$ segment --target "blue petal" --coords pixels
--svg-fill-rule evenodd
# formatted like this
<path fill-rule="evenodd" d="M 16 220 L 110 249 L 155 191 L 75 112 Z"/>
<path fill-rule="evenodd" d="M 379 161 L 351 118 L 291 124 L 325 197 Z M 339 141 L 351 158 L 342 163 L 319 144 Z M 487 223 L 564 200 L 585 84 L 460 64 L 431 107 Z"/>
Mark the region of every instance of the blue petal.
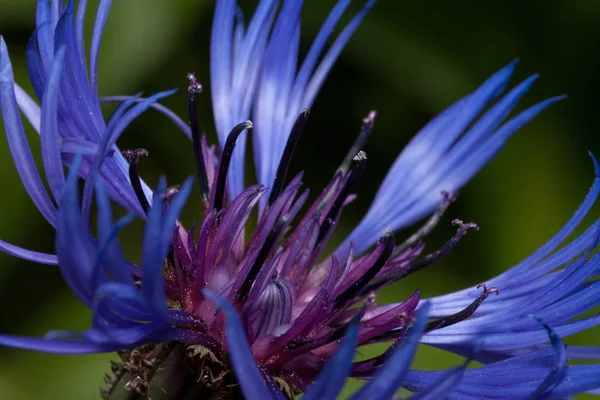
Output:
<path fill-rule="evenodd" d="M 341 343 L 335 354 L 325 365 L 321 371 L 316 381 L 305 393 L 301 399 L 305 400 L 335 399 L 343 387 L 352 368 L 352 362 L 354 355 L 358 333 L 358 324 L 354 323 L 348 327 L 343 343 Z"/>
<path fill-rule="evenodd" d="M 509 358 L 486 366 L 470 369 L 464 372 L 464 376 L 455 387 L 449 399 L 478 399 L 483 394 L 492 398 L 526 398 L 538 388 L 552 372 L 554 368 L 562 368 L 557 361 L 556 349 L 544 349 Z M 600 365 L 594 364 L 592 365 L 580 365 L 567 367 L 564 377 L 557 387 L 546 393 L 550 398 L 561 398 L 600 388 Z M 445 374 L 441 371 L 410 371 L 405 380 L 403 385 L 412 391 L 418 391 L 430 385 Z"/>
<path fill-rule="evenodd" d="M 99 251 L 98 261 L 106 264 L 113 280 L 122 283 L 132 285 L 134 284 L 131 274 L 127 267 L 126 261 L 116 236 L 120 229 L 133 220 L 134 214 L 129 214 L 121 220 L 114 226 L 112 214 L 109 200 L 104 189 L 102 182 L 98 180 L 96 183 L 96 199 L 98 210 L 98 237 L 101 243 Z"/>
<path fill-rule="evenodd" d="M 421 130 L 396 160 L 382 184 L 366 216 L 336 252 L 340 257 L 346 253 L 351 240 L 358 246 L 355 250 L 358 255 L 373 243 L 373 238 L 379 237 L 386 228 L 401 229 L 424 217 L 436 208 L 443 199 L 440 193 L 444 191 L 452 193 L 458 190 L 496 154 L 510 136 L 544 109 L 563 97 L 557 97 L 546 100 L 524 111 L 503 125 L 498 127 L 535 80 L 536 76 L 527 79 L 502 98 L 477 120 L 477 116 L 505 86 L 514 69 L 513 62 L 489 78 L 481 87 L 448 109 Z M 402 199 L 399 204 L 394 199 Z M 465 132 L 469 125 L 473 126 Z"/>
<path fill-rule="evenodd" d="M 449 394 L 452 390 L 461 380 L 468 362 L 468 361 L 461 366 L 452 368 L 447 371 L 428 387 L 409 397 L 412 400 L 434 400 L 443 398 Z"/>
<path fill-rule="evenodd" d="M 180 188 L 176 196 L 172 199 L 164 216 L 163 215 L 163 201 L 162 197 L 166 190 L 166 182 L 163 176 L 153 197 L 152 207 L 149 213 L 145 231 L 143 246 L 143 277 L 142 293 L 146 302 L 157 312 L 163 315 L 167 314 L 167 306 L 164 291 L 163 262 L 168 253 L 177 218 L 189 195 L 193 182 L 193 178 L 188 178 Z"/>
<path fill-rule="evenodd" d="M 351 397 L 351 400 L 368 399 L 378 400 L 376 399 L 386 400 L 392 398 L 394 394 L 401 385 L 405 375 L 408 371 L 415 353 L 421 337 L 427 324 L 429 306 L 426 302 L 421 308 L 413 326 L 401 342 L 399 348 L 395 350 L 379 369 L 370 381 Z"/>
<path fill-rule="evenodd" d="M 95 158 L 92 168 L 84 189 L 83 200 L 83 214 L 85 219 L 89 218 L 94 185 L 93 186 L 94 175 L 98 173 L 108 153 L 111 149 L 116 150 L 115 145 L 116 141 L 131 122 L 148 109 L 150 105 L 163 98 L 172 95 L 177 90 L 170 90 L 155 94 L 135 105 L 129 110 L 121 115 L 116 113 L 109 123 L 105 135 L 102 139 L 99 152 Z M 140 215 L 145 215 L 127 180 L 121 184 L 128 184 L 124 192 L 130 193 L 130 197 L 136 206 L 132 209 Z M 122 160 L 126 166 L 124 169 L 128 169 L 128 165 L 124 160 L 122 155 L 118 153 L 115 159 Z M 122 110 L 128 105 L 134 102 L 133 99 L 123 103 L 119 109 Z M 145 187 L 146 196 L 151 197 L 151 191 Z"/>
<path fill-rule="evenodd" d="M 49 69 L 54 55 L 54 39 L 53 35 L 58 19 L 58 12 L 53 13 L 53 10 L 57 11 L 58 4 L 53 4 L 53 9 L 52 11 L 47 0 L 38 0 L 36 10 L 36 26 L 38 29 L 38 43 L 41 57 L 41 61 L 46 69 Z M 47 26 L 47 29 L 39 29 L 41 26 Z M 55 1 L 54 3 L 59 3 Z"/>
<path fill-rule="evenodd" d="M 234 308 L 226 301 L 209 290 L 204 290 L 203 293 L 215 302 L 219 308 L 221 308 L 225 315 L 227 341 L 233 368 L 245 398 L 250 399 L 264 399 L 264 400 L 276 398 L 272 390 L 268 388 L 264 379 L 256 363 L 247 340 L 246 334 L 246 330 L 242 324 Z"/>
<path fill-rule="evenodd" d="M 41 264 L 54 265 L 58 265 L 58 259 L 56 255 L 43 253 L 38 252 L 25 249 L 0 240 L 0 251 L 5 253 L 25 260 L 30 261 Z"/>
<path fill-rule="evenodd" d="M 176 113 L 164 106 L 158 103 L 153 103 L 150 107 L 156 110 L 167 117 L 171 121 L 191 140 L 191 134 L 190 129 L 187 123 L 182 120 Z M 108 96 L 100 98 L 100 102 L 121 102 L 132 99 L 137 102 L 143 101 L 145 99 L 139 97 L 131 96 Z"/>
<path fill-rule="evenodd" d="M 41 118 L 41 138 L 42 158 L 47 179 L 50 189 L 53 194 L 56 201 L 60 203 L 60 193 L 65 182 L 64 172 L 62 162 L 60 146 L 60 137 L 58 131 L 58 101 L 57 97 L 59 89 L 59 83 L 63 67 L 66 49 L 63 45 L 56 54 L 49 74 L 42 103 Z"/>
<path fill-rule="evenodd" d="M 62 340 L 42 338 L 37 338 L 16 336 L 0 335 L 0 345 L 29 350 L 32 350 L 58 354 L 79 354 L 100 353 L 117 351 L 122 349 L 123 345 L 116 343 L 96 343 L 87 341 L 73 340 Z"/>
<path fill-rule="evenodd" d="M 581 254 L 585 249 L 593 244 L 600 226 L 599 221 L 587 229 L 584 233 L 562 249 L 550 255 L 579 225 L 594 204 L 600 192 L 600 167 L 592 154 L 596 177 L 586 197 L 574 214 L 560 230 L 546 243 L 524 260 L 512 268 L 487 282 L 490 285 L 498 286 L 504 290 L 502 296 L 490 298 L 478 309 L 477 313 L 485 313 L 497 309 L 504 308 L 499 303 L 504 303 L 507 299 L 518 298 L 534 294 L 547 285 L 555 278 L 550 272 Z M 480 293 L 475 289 L 466 289 L 456 292 L 430 299 L 432 304 L 431 313 L 433 317 L 440 317 L 457 312 L 472 302 Z"/>
<path fill-rule="evenodd" d="M 533 400 L 546 397 L 548 395 L 564 380 L 567 368 L 567 354 L 566 347 L 559 336 L 539 317 L 534 317 L 546 330 L 551 341 L 553 349 L 556 351 L 556 365 L 537 388 L 535 391 L 528 395 L 527 400 Z"/>
<path fill-rule="evenodd" d="M 91 140 L 97 141 L 101 140 L 101 133 L 104 129 L 104 122 L 101 111 L 93 97 L 88 83 L 86 71 L 82 67 L 82 63 L 81 59 L 84 55 L 79 54 L 79 47 L 76 41 L 74 9 L 74 0 L 69 0 L 66 7 L 57 24 L 55 34 L 55 50 L 62 46 L 66 46 L 65 68 L 64 77 L 61 81 L 61 90 L 63 100 L 69 111 L 80 126 L 84 127 L 83 132 Z"/>
<path fill-rule="evenodd" d="M 345 46 L 368 12 L 377 1 L 369 0 L 357 15 L 350 21 L 327 51 L 317 67 L 317 62 L 323 51 L 327 40 L 349 4 L 348 0 L 340 0 L 335 5 L 316 38 L 298 72 L 296 72 L 302 1 L 285 3 L 277 19 L 264 54 L 264 59 L 253 112 L 253 119 L 256 127 L 253 135 L 254 157 L 259 183 L 270 187 L 273 182 L 278 165 L 293 125 L 302 109 L 311 107 L 326 77 Z M 261 207 L 266 206 L 266 196 L 261 202 Z"/>
<path fill-rule="evenodd" d="M 92 35 L 90 54 L 90 76 L 92 95 L 95 99 L 98 99 L 97 77 L 98 57 L 101 39 L 104 28 L 112 2 L 112 0 L 101 0 L 98 6 L 96 18 Z"/>
<path fill-rule="evenodd" d="M 84 26 L 88 0 L 80 0 L 78 6 L 76 17 L 76 23 L 75 30 L 76 42 L 78 46 L 78 51 L 80 55 L 81 68 L 84 70 L 87 70 L 85 52 L 85 33 Z"/>
<path fill-rule="evenodd" d="M 99 150 L 98 144 L 81 139 L 70 138 L 66 138 L 62 140 L 60 149 L 62 153 L 76 154 L 85 155 L 91 155 L 93 156 L 97 154 Z"/>
<path fill-rule="evenodd" d="M 58 213 L 56 236 L 56 248 L 61 272 L 65 280 L 71 289 L 80 300 L 90 308 L 92 299 L 91 285 L 96 256 L 89 232 L 86 228 L 80 215 L 78 184 L 78 171 L 80 164 L 80 157 L 78 157 L 70 170 L 62 195 Z"/>
<path fill-rule="evenodd" d="M 43 184 L 25 135 L 14 93 L 14 82 L 12 68 L 4 40 L 0 35 L 0 103 L 6 136 L 10 151 L 22 182 L 28 194 L 41 213 L 52 226 L 56 226 L 56 209 L 49 196 Z"/>
<path fill-rule="evenodd" d="M 14 87 L 16 98 L 17 103 L 22 112 L 28 120 L 32 126 L 39 134 L 41 130 L 41 111 L 39 106 L 20 86 L 15 83 Z"/>

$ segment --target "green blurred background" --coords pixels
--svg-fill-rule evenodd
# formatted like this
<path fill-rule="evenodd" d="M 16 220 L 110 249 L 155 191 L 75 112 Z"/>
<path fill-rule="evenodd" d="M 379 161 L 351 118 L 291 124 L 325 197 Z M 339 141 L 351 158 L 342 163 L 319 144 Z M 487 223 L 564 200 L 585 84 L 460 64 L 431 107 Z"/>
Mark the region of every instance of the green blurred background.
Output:
<path fill-rule="evenodd" d="M 427 239 L 429 251 L 441 245 L 454 231 L 449 222 L 454 218 L 478 222 L 481 232 L 469 234 L 448 258 L 379 295 L 379 302 L 401 300 L 418 285 L 426 297 L 478 284 L 513 265 L 543 244 L 573 213 L 594 178 L 588 150 L 600 153 L 597 122 L 600 61 L 600 2 L 592 0 L 565 1 L 549 0 L 486 2 L 472 0 L 426 2 L 381 0 L 349 43 L 318 98 L 292 167 L 293 171 L 306 170 L 305 183 L 317 193 L 336 168 L 359 129 L 361 119 L 371 108 L 379 111 L 375 129 L 366 149 L 369 157 L 368 169 L 357 190 L 360 198 L 347 210 L 334 240 L 339 242 L 366 210 L 382 178 L 401 149 L 426 122 L 515 57 L 521 58 L 513 83 L 539 71 L 541 78 L 521 103 L 519 110 L 551 95 L 566 93 L 570 96 L 525 127 L 461 193 L 434 234 Z M 208 88 L 208 48 L 213 1 L 169 0 L 115 0 L 102 45 L 100 65 L 100 90 L 102 95 L 148 93 L 175 87 L 186 89 L 185 73 L 194 71 Z M 42 336 L 49 329 L 83 330 L 89 325 L 90 313 L 70 293 L 56 268 L 30 264 L 2 254 L 0 258 L 0 333 Z M 96 399 L 111 355 L 59 356 L 0 348 L 0 399 Z M 166 174 L 173 185 L 195 171 L 190 142 L 163 117 L 151 111 L 133 124 L 120 142 L 122 148 L 147 147 L 152 157 L 142 160 L 143 175 L 152 185 L 160 173 Z M 0 182 L 3 198 L 0 213 L 0 238 L 39 251 L 53 252 L 53 231 L 36 210 L 19 181 L 5 142 L 0 140 Z M 0 0 L 0 31 L 8 45 L 18 82 L 31 92 L 26 74 L 25 45 L 34 27 L 35 0 Z M 306 50 L 335 1 L 308 0 L 304 15 L 302 50 Z M 430 349 L 420 349 L 416 365 L 422 369 L 454 365 L 458 359 Z M 134 225 L 122 239 L 133 259 L 139 256 L 141 224 Z M 214 140 L 209 93 L 205 93 L 201 105 L 203 126 Z M 186 96 L 184 90 L 163 102 L 185 117 Z M 600 345 L 599 329 L 574 336 L 568 342 Z M 192 201 L 182 217 L 188 224 L 201 215 Z M 28 127 L 34 153 L 40 156 L 37 135 Z M 248 16 L 256 2 L 241 2 Z M 90 1 L 89 10 L 94 10 L 98 1 Z M 586 222 L 599 215 L 596 208 Z M 88 18 L 88 34 L 93 19 Z M 351 8 L 357 11 L 361 1 Z"/>

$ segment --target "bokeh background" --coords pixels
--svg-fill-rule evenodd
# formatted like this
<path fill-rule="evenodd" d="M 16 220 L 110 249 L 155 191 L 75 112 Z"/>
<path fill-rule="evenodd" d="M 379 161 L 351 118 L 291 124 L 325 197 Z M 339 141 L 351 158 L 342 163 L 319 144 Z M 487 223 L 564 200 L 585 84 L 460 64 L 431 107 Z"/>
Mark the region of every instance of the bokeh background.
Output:
<path fill-rule="evenodd" d="M 376 126 L 366 149 L 369 159 L 367 171 L 358 186 L 359 199 L 347 209 L 334 240 L 339 241 L 361 217 L 394 158 L 420 127 L 450 104 L 472 90 L 489 75 L 518 56 L 520 60 L 513 83 L 537 71 L 542 76 L 519 106 L 519 110 L 549 96 L 566 93 L 570 96 L 541 115 L 510 141 L 501 154 L 464 188 L 435 233 L 427 241 L 429 251 L 441 245 L 454 231 L 449 222 L 454 218 L 477 222 L 482 230 L 470 233 L 445 260 L 385 291 L 378 298 L 380 302 L 401 300 L 418 285 L 426 297 L 476 285 L 515 264 L 543 244 L 573 213 L 594 178 L 588 149 L 600 154 L 598 111 L 600 84 L 600 2 L 592 0 L 548 0 L 485 2 L 473 0 L 421 2 L 415 1 L 381 0 L 349 43 L 313 107 L 313 113 L 291 168 L 306 171 L 305 184 L 317 193 L 336 168 L 359 129 L 361 119 L 371 108 L 378 111 Z M 213 1 L 194 0 L 115 0 L 103 39 L 100 63 L 100 90 L 102 95 L 148 93 L 175 87 L 183 90 L 163 103 L 185 117 L 186 72 L 196 72 L 209 91 L 208 52 Z M 40 335 L 51 329 L 81 330 L 89 326 L 90 312 L 70 293 L 56 268 L 30 264 L 0 253 L 0 333 Z M 0 399 L 96 399 L 112 355 L 58 356 L 0 348 Z M 150 111 L 131 126 L 119 144 L 123 148 L 146 147 L 152 156 L 142 161 L 143 176 L 153 184 L 162 172 L 174 184 L 195 172 L 190 142 L 161 115 Z M 0 138 L 0 238 L 39 251 L 53 252 L 53 230 L 40 216 L 21 185 L 4 140 Z M 26 72 L 25 45 L 34 27 L 35 0 L 0 0 L 0 31 L 8 44 L 18 82 L 31 92 Z M 302 50 L 306 50 L 335 1 L 331 0 L 307 0 L 304 15 Z M 450 367 L 459 359 L 427 348 L 420 349 L 415 366 L 422 368 Z M 122 236 L 131 258 L 139 257 L 141 223 Z M 201 118 L 206 131 L 214 138 L 208 92 L 201 101 Z M 570 337 L 568 343 L 600 344 L 599 329 Z M 182 218 L 189 223 L 200 216 L 197 192 Z M 37 135 L 28 129 L 33 149 L 39 155 Z M 256 1 L 240 1 L 248 16 Z M 597 207 L 587 219 L 588 223 L 600 214 Z M 98 1 L 90 1 L 89 10 L 94 10 Z M 86 27 L 91 31 L 93 11 Z M 361 0 L 351 8 L 358 11 Z"/>

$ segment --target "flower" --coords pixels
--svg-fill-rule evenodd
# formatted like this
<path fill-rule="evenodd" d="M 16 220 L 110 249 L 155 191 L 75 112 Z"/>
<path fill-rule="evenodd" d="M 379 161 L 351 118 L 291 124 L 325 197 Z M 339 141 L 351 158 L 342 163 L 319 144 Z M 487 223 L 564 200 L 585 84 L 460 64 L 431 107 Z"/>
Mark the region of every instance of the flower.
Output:
<path fill-rule="evenodd" d="M 61 13 L 59 1 L 47 2 L 39 1 L 36 16 L 37 29 L 32 35 L 27 47 L 28 70 L 32 86 L 41 104 L 41 108 L 15 83 L 6 45 L 2 39 L 0 50 L 2 56 L 0 61 L 2 112 L 9 148 L 23 185 L 36 206 L 51 226 L 56 227 L 57 212 L 55 202 L 59 202 L 61 189 L 64 182 L 63 164 L 72 165 L 74 153 L 82 154 L 81 176 L 85 178 L 95 171 L 99 172 L 111 197 L 140 216 L 145 216 L 128 177 L 128 164 L 115 145 L 116 140 L 133 120 L 160 99 L 173 93 L 169 91 L 159 93 L 144 100 L 133 98 L 139 103 L 125 111 L 132 103 L 124 104 L 107 123 L 101 113 L 97 87 L 97 67 L 101 36 L 110 5 L 110 1 L 102 1 L 99 7 L 90 48 L 90 68 L 87 72 L 83 36 L 83 18 L 74 18 L 74 2 L 70 1 Z M 19 114 L 20 109 L 40 136 L 44 169 L 54 202 L 44 187 L 26 138 Z M 56 256 L 19 248 L 0 240 L 0 249 L 12 255 L 43 264 L 57 264 Z M 89 185 L 83 205 L 85 214 L 89 214 L 92 189 Z M 85 15 L 87 2 L 81 2 L 77 16 Z M 142 180 L 141 185 L 146 196 L 151 196 L 151 191 Z"/>
<path fill-rule="evenodd" d="M 599 324 L 597 315 L 575 320 L 598 305 L 598 248 L 600 221 L 560 250 L 555 250 L 581 222 L 600 192 L 600 168 L 595 159 L 596 179 L 577 213 L 549 242 L 524 261 L 483 285 L 431 299 L 422 299 L 418 290 L 401 303 L 378 305 L 375 292 L 445 257 L 475 224 L 454 220 L 458 232 L 441 248 L 421 258 L 424 237 L 435 227 L 458 190 L 499 151 L 508 138 L 561 96 L 545 100 L 506 120 L 535 79 L 533 75 L 502 96 L 516 63 L 507 65 L 424 127 L 397 158 L 363 220 L 335 252 L 324 257 L 323 250 L 367 164 L 364 146 L 376 119 L 373 111 L 365 117 L 359 136 L 327 186 L 307 210 L 308 191 L 301 191 L 302 173 L 287 181 L 287 171 L 315 96 L 344 45 L 375 2 L 367 1 L 325 52 L 325 44 L 350 1 L 341 0 L 334 7 L 297 71 L 301 1 L 261 1 L 247 28 L 234 0 L 217 0 L 213 24 L 211 52 L 211 86 L 220 151 L 201 136 L 195 102 L 203 87 L 189 74 L 189 129 L 172 112 L 155 103 L 172 91 L 148 97 L 118 96 L 103 100 L 123 102 L 106 124 L 100 113 L 96 77 L 97 52 L 111 1 L 100 1 L 91 43 L 89 72 L 84 50 L 83 25 L 86 2 L 69 1 L 65 8 L 58 2 L 39 1 L 37 26 L 28 50 L 31 77 L 41 108 L 15 84 L 6 46 L 0 38 L 0 104 L 10 150 L 24 185 L 40 212 L 56 229 L 56 255 L 38 253 L 1 242 L 1 250 L 36 263 L 57 264 L 73 293 L 93 311 L 92 327 L 83 333 L 51 332 L 44 338 L 0 336 L 2 345 L 59 353 L 122 351 L 123 363 L 115 365 L 104 398 L 114 398 L 116 387 L 147 395 L 158 388 L 175 399 L 191 390 L 195 397 L 223 396 L 239 390 L 246 398 L 287 398 L 304 391 L 307 400 L 337 397 L 348 375 L 369 380 L 355 395 L 354 399 L 391 398 L 400 386 L 417 393 L 412 398 L 530 398 L 563 397 L 600 388 L 600 364 L 570 365 L 569 360 L 599 357 L 597 347 L 566 348 L 561 338 Z M 152 192 L 139 177 L 138 158 L 148 153 L 144 149 L 119 151 L 115 143 L 131 121 L 152 106 L 173 120 L 192 140 L 205 214 L 196 228 L 178 220 L 195 180 L 191 178 L 178 187 L 168 188 L 164 177 Z M 418 371 L 409 369 L 417 344 L 426 343 L 467 357 L 465 364 L 446 371 Z M 118 240 L 119 231 L 136 216 L 146 219 L 141 265 L 126 261 Z M 44 170 L 54 202 L 44 187 L 24 135 L 19 108 L 40 133 Z M 246 187 L 243 178 L 245 134 L 252 128 L 258 184 Z M 361 361 L 352 361 L 356 347 L 379 342 L 393 343 L 383 355 Z M 429 220 L 406 241 L 396 245 L 395 232 L 429 215 Z M 90 212 L 94 194 L 98 210 L 97 235 L 91 234 Z M 110 198 L 131 212 L 114 222 Z M 258 209 L 257 226 L 245 239 L 252 210 Z M 485 366 L 465 370 L 471 359 Z M 81 197 L 77 180 L 86 180 Z"/>

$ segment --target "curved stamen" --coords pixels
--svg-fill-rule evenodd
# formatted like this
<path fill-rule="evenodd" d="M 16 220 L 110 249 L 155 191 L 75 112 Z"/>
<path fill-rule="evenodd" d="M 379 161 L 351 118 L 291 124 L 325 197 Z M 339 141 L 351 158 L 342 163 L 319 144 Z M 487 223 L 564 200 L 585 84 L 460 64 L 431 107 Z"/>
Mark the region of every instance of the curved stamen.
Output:
<path fill-rule="evenodd" d="M 384 247 L 381 253 L 373 265 L 352 285 L 336 298 L 335 303 L 335 308 L 338 308 L 342 306 L 357 295 L 361 293 L 368 284 L 381 270 L 392 254 L 394 247 L 394 237 L 392 229 L 388 229 L 385 236 L 379 239 L 384 241 Z"/>
<path fill-rule="evenodd" d="M 372 110 L 363 120 L 361 130 L 359 135 L 356 139 L 349 151 L 338 169 L 342 174 L 346 174 L 349 170 L 352 164 L 352 162 L 356 154 L 357 154 L 363 149 L 372 130 L 374 122 L 376 115 L 376 111 Z"/>
<path fill-rule="evenodd" d="M 315 246 L 321 243 L 329 231 L 329 228 L 334 224 L 343 205 L 348 196 L 363 173 L 365 169 L 367 160 L 367 156 L 364 151 L 360 151 L 352 158 L 352 165 L 350 169 L 349 175 L 344 185 L 336 199 L 334 201 L 320 229 L 317 241 Z"/>
<path fill-rule="evenodd" d="M 427 332 L 447 327 L 462 321 L 471 316 L 479 307 L 488 296 L 492 293 L 500 294 L 500 291 L 494 287 L 488 289 L 485 283 L 479 283 L 476 288 L 483 288 L 483 292 L 466 308 L 452 315 L 429 322 L 425 330 Z"/>
<path fill-rule="evenodd" d="M 460 219 L 456 219 L 451 222 L 454 226 L 458 225 L 459 227 L 456 234 L 440 249 L 424 257 L 424 259 L 409 266 L 407 270 L 401 276 L 405 277 L 422 269 L 438 261 L 445 256 L 455 247 L 462 237 L 466 234 L 469 229 L 479 230 L 478 224 L 472 223 L 464 223 Z"/>
<path fill-rule="evenodd" d="M 234 127 L 228 136 L 219 163 L 219 167 L 212 206 L 214 209 L 219 210 L 223 207 L 224 197 L 225 199 L 226 178 L 228 173 L 228 170 L 237 139 L 242 132 L 247 129 L 250 130 L 252 127 L 252 121 L 247 121 L 239 124 Z"/>
<path fill-rule="evenodd" d="M 437 225 L 451 203 L 457 199 L 453 194 L 443 191 L 442 192 L 443 199 L 438 208 L 425 223 L 421 228 L 420 228 L 404 242 L 394 250 L 392 257 L 398 256 L 406 250 L 414 245 L 418 241 L 429 234 Z"/>
<path fill-rule="evenodd" d="M 193 148 L 200 187 L 202 193 L 204 206 L 208 207 L 208 198 L 210 190 L 201 147 L 201 136 L 199 126 L 197 108 L 196 95 L 202 92 L 203 89 L 201 84 L 197 80 L 194 74 L 188 72 L 187 76 L 189 80 L 188 95 L 188 106 L 189 122 L 193 144 Z"/>
<path fill-rule="evenodd" d="M 283 153 L 279 163 L 278 167 L 268 200 L 268 205 L 272 204 L 282 191 L 289 166 L 300 136 L 308 119 L 310 112 L 308 109 L 304 109 L 298 117 L 289 136 Z"/>
<path fill-rule="evenodd" d="M 460 220 L 456 219 L 452 221 L 452 225 L 460 225 L 455 235 L 439 249 L 432 253 L 426 256 L 421 260 L 417 261 L 410 265 L 405 269 L 403 269 L 398 272 L 380 279 L 368 285 L 365 291 L 369 292 L 378 290 L 384 286 L 397 280 L 403 278 L 424 268 L 438 261 L 447 255 L 457 244 L 469 229 L 479 230 L 478 224 L 472 223 L 464 223 Z"/>
<path fill-rule="evenodd" d="M 138 166 L 139 156 L 148 156 L 148 151 L 144 149 L 136 149 L 132 150 L 126 150 L 121 153 L 129 163 L 129 176 L 132 187 L 140 204 L 147 216 L 151 208 L 142 187 L 141 180 L 139 174 Z"/>

